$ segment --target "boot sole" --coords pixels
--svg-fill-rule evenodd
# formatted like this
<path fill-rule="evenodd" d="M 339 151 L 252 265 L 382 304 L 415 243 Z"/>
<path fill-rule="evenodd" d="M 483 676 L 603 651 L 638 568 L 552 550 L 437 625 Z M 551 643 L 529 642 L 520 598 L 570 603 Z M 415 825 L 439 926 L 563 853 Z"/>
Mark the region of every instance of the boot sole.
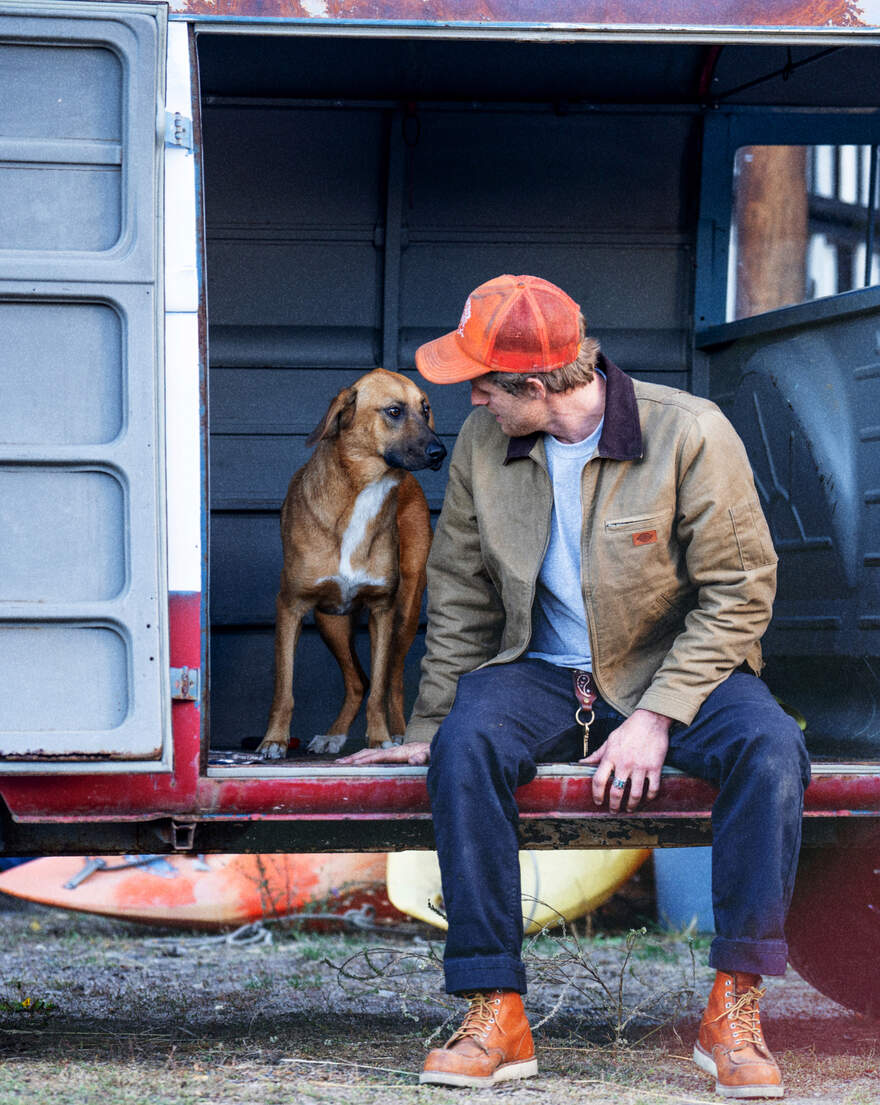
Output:
<path fill-rule="evenodd" d="M 504 1081 L 528 1078 L 538 1075 L 537 1059 L 533 1059 L 505 1064 L 497 1068 L 492 1075 L 482 1077 L 468 1075 L 463 1073 L 438 1071 L 423 1071 L 419 1078 L 420 1084 L 441 1084 L 453 1086 L 478 1088 L 490 1086 Z"/>
<path fill-rule="evenodd" d="M 781 1098 L 784 1094 L 784 1087 L 780 1085 L 760 1085 L 724 1086 L 717 1079 L 717 1067 L 712 1058 L 695 1045 L 693 1052 L 693 1059 L 697 1067 L 716 1078 L 715 1091 L 719 1096 L 734 1099 L 767 1098 Z"/>

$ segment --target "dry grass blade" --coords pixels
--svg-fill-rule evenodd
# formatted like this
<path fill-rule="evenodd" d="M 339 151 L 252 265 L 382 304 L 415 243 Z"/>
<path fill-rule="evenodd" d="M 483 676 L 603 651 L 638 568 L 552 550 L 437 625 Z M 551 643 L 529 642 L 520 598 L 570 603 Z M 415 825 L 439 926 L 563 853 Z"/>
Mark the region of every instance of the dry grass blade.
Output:
<path fill-rule="evenodd" d="M 347 1067 L 367 1071 L 402 1075 L 408 1077 L 418 1077 L 413 1071 L 394 1068 L 390 1068 L 343 1060 L 312 1060 L 292 1057 L 279 1060 L 282 1064 L 321 1066 L 336 1066 Z"/>

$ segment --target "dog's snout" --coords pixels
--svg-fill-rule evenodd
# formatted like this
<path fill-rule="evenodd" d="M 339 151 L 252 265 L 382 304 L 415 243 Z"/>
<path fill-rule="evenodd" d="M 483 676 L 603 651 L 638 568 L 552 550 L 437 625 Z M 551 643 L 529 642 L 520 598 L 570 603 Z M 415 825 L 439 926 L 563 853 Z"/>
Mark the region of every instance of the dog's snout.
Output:
<path fill-rule="evenodd" d="M 425 451 L 428 459 L 429 467 L 435 470 L 439 469 L 443 461 L 447 454 L 447 449 L 439 440 L 435 440 L 428 445 Z"/>
<path fill-rule="evenodd" d="M 447 450 L 439 440 L 434 441 L 429 443 L 426 449 L 426 453 L 430 459 L 438 459 L 442 460 L 445 457 Z"/>
<path fill-rule="evenodd" d="M 403 433 L 382 454 L 385 461 L 390 467 L 414 471 L 429 468 L 436 470 L 440 468 L 447 454 L 447 450 L 433 430 L 423 424 L 410 422 L 406 428 L 411 431 L 414 426 L 415 432 Z"/>

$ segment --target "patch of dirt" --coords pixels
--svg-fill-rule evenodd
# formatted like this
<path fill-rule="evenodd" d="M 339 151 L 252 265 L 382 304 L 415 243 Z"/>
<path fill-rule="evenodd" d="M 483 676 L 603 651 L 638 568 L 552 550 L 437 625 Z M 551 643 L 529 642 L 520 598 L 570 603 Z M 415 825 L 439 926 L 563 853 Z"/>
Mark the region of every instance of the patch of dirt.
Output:
<path fill-rule="evenodd" d="M 426 1049 L 447 1036 L 461 1015 L 464 1004 L 442 993 L 442 936 L 431 929 L 412 926 L 406 932 L 306 933 L 267 925 L 273 941 L 243 944 L 28 906 L 0 914 L 0 1105 L 38 1101 L 47 1105 L 239 1105 L 302 1102 L 449 1105 L 500 1097 L 516 1105 L 543 1097 L 560 1103 L 605 1102 L 634 1105 L 715 1101 L 712 1082 L 690 1062 L 690 1049 L 713 972 L 704 966 L 707 941 L 646 934 L 589 937 L 576 930 L 531 942 L 526 953 L 531 986 L 526 1005 L 535 1030 L 540 1077 L 482 1092 L 418 1086 L 417 1077 Z M 783 1068 L 790 1105 L 880 1105 L 880 1027 L 820 996 L 792 971 L 783 979 L 769 979 L 762 1009 L 767 1037 Z"/>

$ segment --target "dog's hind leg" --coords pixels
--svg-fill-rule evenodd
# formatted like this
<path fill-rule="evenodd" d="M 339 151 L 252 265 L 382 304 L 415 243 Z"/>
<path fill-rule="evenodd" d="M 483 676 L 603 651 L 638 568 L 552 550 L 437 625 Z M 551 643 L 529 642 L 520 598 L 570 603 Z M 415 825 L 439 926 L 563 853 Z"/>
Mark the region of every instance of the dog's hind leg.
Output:
<path fill-rule="evenodd" d="M 394 632 L 392 645 L 388 703 L 388 720 L 392 740 L 402 739 L 406 724 L 404 708 L 404 669 L 406 656 L 417 633 L 425 582 L 425 573 L 423 567 L 417 578 L 402 579 L 394 612 Z"/>
<path fill-rule="evenodd" d="M 310 752 L 327 752 L 335 754 L 342 749 L 352 723 L 360 708 L 369 683 L 354 648 L 356 620 L 354 615 L 329 615 L 316 611 L 315 618 L 319 633 L 339 665 L 344 680 L 344 699 L 339 712 L 326 734 L 314 737 L 308 746 Z"/>
<path fill-rule="evenodd" d="M 276 601 L 275 672 L 273 699 L 266 734 L 256 752 L 265 759 L 278 759 L 286 756 L 290 738 L 290 727 L 294 704 L 292 691 L 294 654 L 299 637 L 303 619 L 310 606 L 300 601 L 289 603 L 279 594 Z"/>
<path fill-rule="evenodd" d="M 393 741 L 402 738 L 406 723 L 404 708 L 404 667 L 406 656 L 417 633 L 426 579 L 425 565 L 432 538 L 429 507 L 420 486 L 413 476 L 407 476 L 401 486 L 398 501 L 398 528 L 400 535 L 399 558 L 400 581 L 395 603 L 394 625 L 388 707 L 389 726 Z"/>

